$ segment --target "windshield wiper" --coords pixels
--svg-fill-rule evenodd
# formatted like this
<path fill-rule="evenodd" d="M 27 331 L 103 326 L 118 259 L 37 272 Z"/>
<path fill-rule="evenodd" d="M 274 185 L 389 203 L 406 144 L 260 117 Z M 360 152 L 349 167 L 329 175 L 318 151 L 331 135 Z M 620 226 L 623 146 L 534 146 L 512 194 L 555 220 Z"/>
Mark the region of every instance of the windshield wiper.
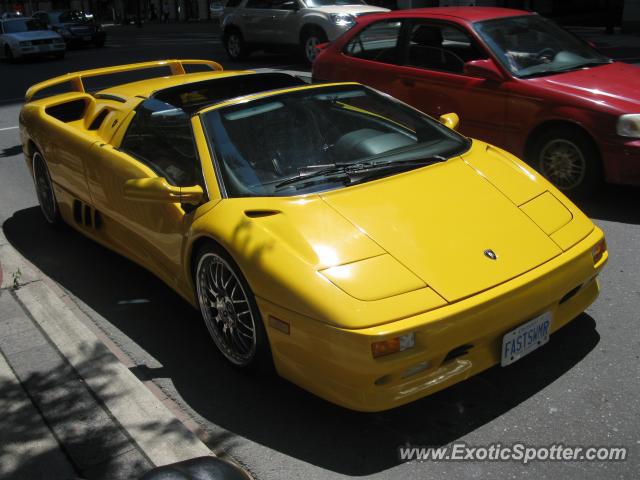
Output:
<path fill-rule="evenodd" d="M 520 78 L 532 78 L 542 76 L 557 74 L 566 73 L 572 71 L 579 70 L 585 68 L 593 67 L 613 63 L 610 59 L 609 61 L 600 61 L 588 62 L 581 64 L 572 66 L 562 69 L 548 69 L 536 72 L 533 72 L 529 74 L 521 75 Z"/>
<path fill-rule="evenodd" d="M 363 176 L 368 177 L 371 172 L 377 172 L 392 169 L 401 169 L 416 166 L 426 166 L 438 162 L 442 162 L 448 159 L 439 155 L 434 155 L 428 157 L 396 161 L 388 160 L 375 162 L 375 161 L 366 160 L 358 162 L 340 162 L 318 170 L 313 170 L 307 173 L 302 173 L 284 180 L 274 186 L 276 190 L 288 185 L 299 183 L 318 183 L 320 177 L 326 177 L 322 180 L 327 180 L 334 179 L 336 176 L 349 178 L 350 182 L 353 182 L 353 178 Z"/>

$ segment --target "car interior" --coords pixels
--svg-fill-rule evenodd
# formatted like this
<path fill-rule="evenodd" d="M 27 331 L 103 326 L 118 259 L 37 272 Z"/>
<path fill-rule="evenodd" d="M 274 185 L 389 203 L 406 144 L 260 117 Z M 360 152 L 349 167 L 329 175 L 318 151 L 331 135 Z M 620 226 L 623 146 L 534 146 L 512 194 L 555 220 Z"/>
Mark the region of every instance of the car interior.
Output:
<path fill-rule="evenodd" d="M 216 110 L 209 113 L 205 121 L 211 131 L 218 159 L 223 170 L 228 194 L 232 196 L 273 195 L 275 185 L 284 179 L 333 165 L 353 162 L 420 143 L 441 141 L 441 135 L 437 130 L 427 128 L 416 133 L 417 128 L 408 121 L 406 127 L 395 111 L 395 116 L 385 117 L 378 102 L 370 102 L 363 94 L 362 98 L 352 98 L 343 103 L 320 97 L 294 101 L 284 98 L 265 99 L 254 106 Z"/>

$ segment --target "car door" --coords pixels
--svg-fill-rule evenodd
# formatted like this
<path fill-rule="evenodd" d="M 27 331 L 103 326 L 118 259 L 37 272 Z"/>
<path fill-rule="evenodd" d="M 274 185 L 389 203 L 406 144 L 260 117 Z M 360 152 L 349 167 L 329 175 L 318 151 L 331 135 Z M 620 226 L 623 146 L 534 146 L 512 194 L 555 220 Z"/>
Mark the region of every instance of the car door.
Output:
<path fill-rule="evenodd" d="M 403 65 L 395 68 L 398 78 L 393 94 L 402 100 L 436 118 L 445 113 L 454 112 L 460 116 L 460 131 L 465 135 L 499 145 L 503 144 L 507 104 L 507 88 L 505 83 L 469 76 L 464 73 L 465 62 L 489 58 L 488 54 L 461 26 L 447 22 L 415 19 L 406 25 L 406 33 L 401 37 Z"/>
<path fill-rule="evenodd" d="M 298 44 L 299 40 L 298 36 L 300 24 L 300 17 L 299 12 L 300 6 L 297 0 L 271 0 L 271 20 L 268 25 L 265 25 L 268 29 L 267 33 L 271 39 L 278 39 L 278 43 L 291 44 Z"/>
<path fill-rule="evenodd" d="M 118 148 L 108 144 L 95 144 L 91 156 L 91 166 L 87 173 L 94 206 L 103 216 L 103 233 L 115 247 L 156 274 L 172 286 L 181 272 L 183 242 L 192 218 L 191 207 L 177 203 L 159 203 L 125 198 L 124 187 L 127 180 L 147 178 L 164 177 L 171 185 L 184 187 L 204 184 L 189 118 L 183 111 L 158 100 L 148 99 L 137 107 Z"/>
<path fill-rule="evenodd" d="M 342 81 L 356 81 L 380 90 L 395 96 L 400 92 L 400 84 L 398 76 L 398 69 L 402 62 L 400 46 L 401 34 L 403 30 L 403 21 L 398 19 L 390 19 L 375 22 L 365 28 L 347 43 L 343 52 L 344 56 L 332 66 L 332 72 L 328 79 L 338 79 Z"/>
<path fill-rule="evenodd" d="M 241 18 L 243 36 L 247 42 L 254 43 L 266 43 L 273 42 L 274 39 L 269 36 L 269 29 L 273 29 L 273 25 L 272 12 L 270 6 L 272 0 L 248 0 L 243 8 L 237 12 Z"/>

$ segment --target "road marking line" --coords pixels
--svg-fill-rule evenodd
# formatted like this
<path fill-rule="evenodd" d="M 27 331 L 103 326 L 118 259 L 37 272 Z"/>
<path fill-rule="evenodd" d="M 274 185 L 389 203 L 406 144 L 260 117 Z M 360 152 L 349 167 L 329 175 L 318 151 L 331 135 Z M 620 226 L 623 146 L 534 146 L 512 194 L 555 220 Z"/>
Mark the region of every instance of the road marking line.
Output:
<path fill-rule="evenodd" d="M 17 129 L 20 127 L 18 126 L 14 126 L 10 127 L 0 128 L 0 131 L 5 131 Z"/>

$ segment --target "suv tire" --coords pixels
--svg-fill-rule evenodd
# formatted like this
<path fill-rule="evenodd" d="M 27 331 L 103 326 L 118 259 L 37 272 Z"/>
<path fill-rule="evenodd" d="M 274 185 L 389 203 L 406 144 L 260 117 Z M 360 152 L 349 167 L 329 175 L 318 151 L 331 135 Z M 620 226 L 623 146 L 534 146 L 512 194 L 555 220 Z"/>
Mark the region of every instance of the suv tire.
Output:
<path fill-rule="evenodd" d="M 232 61 L 238 61 L 246 59 L 249 55 L 249 51 L 242 34 L 238 28 L 230 28 L 225 31 L 223 39 L 223 43 L 228 56 Z"/>
<path fill-rule="evenodd" d="M 308 64 L 312 64 L 316 57 L 318 52 L 316 48 L 317 45 L 329 41 L 326 34 L 320 27 L 308 27 L 303 30 L 301 37 L 301 51 L 304 59 Z"/>

